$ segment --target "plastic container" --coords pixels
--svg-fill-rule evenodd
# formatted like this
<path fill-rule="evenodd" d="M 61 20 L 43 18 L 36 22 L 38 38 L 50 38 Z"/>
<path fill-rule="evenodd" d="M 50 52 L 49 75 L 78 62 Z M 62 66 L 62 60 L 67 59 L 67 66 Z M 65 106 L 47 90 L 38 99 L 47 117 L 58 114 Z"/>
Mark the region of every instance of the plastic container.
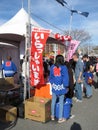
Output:
<path fill-rule="evenodd" d="M 63 116 L 63 118 L 68 119 L 70 117 L 71 113 L 71 109 L 72 99 L 68 99 L 70 98 L 66 99 L 66 101 L 64 103 Z M 56 103 L 56 107 L 55 110 L 56 108 L 55 112 L 55 116 L 58 120 L 59 116 L 59 102 Z"/>

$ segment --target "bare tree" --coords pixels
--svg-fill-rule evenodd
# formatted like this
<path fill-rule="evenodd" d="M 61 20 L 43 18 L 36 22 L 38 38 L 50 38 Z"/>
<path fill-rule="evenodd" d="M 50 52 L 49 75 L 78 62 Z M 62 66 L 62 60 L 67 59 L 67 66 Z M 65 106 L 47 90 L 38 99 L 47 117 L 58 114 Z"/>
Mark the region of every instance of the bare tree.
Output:
<path fill-rule="evenodd" d="M 80 45 L 77 47 L 80 48 L 83 54 L 89 54 L 90 50 L 91 38 L 90 34 L 88 33 L 90 32 L 88 32 L 83 29 L 82 30 L 74 29 L 76 30 L 72 30 L 70 34 L 71 34 L 72 39 L 79 40 L 80 41 Z M 65 31 L 65 35 L 68 35 L 69 33 L 69 31 Z"/>
<path fill-rule="evenodd" d="M 80 30 L 76 29 L 77 30 L 72 30 L 71 33 L 72 39 L 78 40 L 82 42 L 80 43 L 83 44 L 87 43 L 91 40 L 91 36 L 90 36 L 89 32 L 88 32 L 84 30 Z M 65 35 L 68 35 L 69 31 L 65 31 Z"/>

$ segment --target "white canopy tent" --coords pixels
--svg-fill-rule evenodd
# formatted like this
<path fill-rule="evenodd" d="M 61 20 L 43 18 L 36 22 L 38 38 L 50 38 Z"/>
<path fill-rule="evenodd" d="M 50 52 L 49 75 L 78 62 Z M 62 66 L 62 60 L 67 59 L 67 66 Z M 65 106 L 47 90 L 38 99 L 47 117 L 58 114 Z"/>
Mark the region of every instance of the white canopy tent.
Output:
<path fill-rule="evenodd" d="M 20 43 L 25 40 L 26 30 L 26 26 L 28 22 L 28 15 L 26 11 L 22 8 L 21 8 L 14 17 L 7 22 L 1 26 L 0 27 L 0 42 L 3 42 L 12 44 L 16 46 L 19 46 Z M 38 25 L 31 17 L 31 24 L 35 27 L 40 27 L 42 26 Z"/>
<path fill-rule="evenodd" d="M 15 16 L 14 16 L 8 21 L 2 25 L 0 27 L 0 42 L 2 42 L 2 47 L 3 45 L 3 43 L 9 43 L 19 48 L 20 50 L 20 55 L 21 53 L 24 54 L 25 41 L 26 33 L 26 26 L 28 22 L 28 13 L 23 9 L 25 8 L 21 8 L 16 14 Z M 43 28 L 40 25 L 31 18 L 30 17 L 30 21 L 33 28 L 34 25 L 34 27 Z M 52 43 L 50 42 L 54 39 L 54 41 L 53 42 L 57 43 L 57 39 L 56 41 L 54 38 L 54 36 L 51 32 L 50 39 L 49 37 L 48 42 Z M 1 45 L 0 43 L 0 47 L 1 49 Z"/>
<path fill-rule="evenodd" d="M 28 15 L 26 11 L 22 8 L 21 8 L 14 17 L 0 27 L 0 41 L 6 39 L 7 42 L 9 42 L 9 40 L 16 42 L 22 41 L 21 40 L 21 36 L 25 36 L 26 32 L 26 25 L 28 21 Z M 42 26 L 38 25 L 31 17 L 31 24 L 35 27 L 40 27 Z M 13 38 L 8 36 L 11 36 L 12 33 Z"/>
<path fill-rule="evenodd" d="M 20 60 L 20 56 L 25 54 L 25 40 L 27 31 L 26 26 L 27 28 L 28 18 L 28 13 L 23 9 L 25 8 L 21 8 L 16 14 L 14 17 L 13 17 L 8 21 L 4 24 L 0 26 L 0 63 L 3 59 L 4 61 L 8 55 L 12 56 L 12 59 L 16 65 L 18 69 L 18 73 L 19 72 Z M 50 37 L 48 38 L 47 42 L 52 43 L 58 43 L 58 41 L 54 39 L 54 35 L 51 33 Z M 31 18 L 30 17 L 30 22 L 33 28 L 34 27 L 43 28 L 38 24 Z M 24 96 L 25 98 L 25 95 Z"/>
<path fill-rule="evenodd" d="M 25 52 L 25 41 L 26 31 L 26 27 L 28 20 L 28 13 L 23 9 L 25 8 L 21 8 L 14 17 L 13 17 L 8 21 L 7 22 L 0 26 L 0 56 L 1 54 L 0 58 L 0 62 L 1 60 L 5 60 L 7 55 L 11 55 L 13 60 L 17 66 L 19 70 L 20 54 L 22 54 L 22 56 Z M 32 26 L 41 28 L 40 24 L 39 26 L 32 18 L 30 19 Z"/>
<path fill-rule="evenodd" d="M 0 56 L 1 54 L 0 58 L 0 62 L 2 59 L 5 60 L 7 55 L 11 55 L 13 60 L 18 67 L 19 65 L 20 55 L 24 55 L 25 53 L 25 44 L 26 30 L 27 32 L 26 28 L 28 21 L 28 13 L 23 9 L 25 8 L 21 8 L 16 14 L 15 16 L 14 16 L 8 21 L 7 22 L 0 26 Z M 58 41 L 54 39 L 54 37 L 53 33 L 51 33 L 49 38 L 48 38 L 47 42 L 52 43 L 58 43 Z M 43 28 L 40 25 L 31 18 L 30 17 L 30 22 L 33 28 L 34 25 L 34 27 Z M 5 49 L 4 50 L 4 51 L 1 50 Z M 8 44 L 9 42 L 9 46 Z M 60 41 L 59 42 L 60 44 Z M 14 46 L 11 46 L 12 45 Z M 19 70 L 19 67 L 18 68 Z"/>

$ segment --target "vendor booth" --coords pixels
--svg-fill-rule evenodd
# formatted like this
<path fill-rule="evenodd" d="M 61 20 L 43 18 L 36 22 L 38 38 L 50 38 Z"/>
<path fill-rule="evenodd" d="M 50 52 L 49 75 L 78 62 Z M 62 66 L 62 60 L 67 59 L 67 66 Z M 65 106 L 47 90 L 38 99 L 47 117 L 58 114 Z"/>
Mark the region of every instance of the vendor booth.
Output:
<path fill-rule="evenodd" d="M 0 56 L 1 54 L 0 61 L 1 64 L 1 60 L 6 60 L 6 56 L 8 55 L 12 56 L 12 58 L 16 65 L 18 69 L 18 73 L 19 72 L 19 68 L 20 58 L 23 58 L 23 56 L 25 53 L 25 44 L 26 30 L 26 26 L 28 22 L 28 13 L 23 9 L 25 8 L 21 8 L 16 14 L 16 15 L 11 18 L 13 19 L 11 19 L 2 25 L 0 27 Z M 47 43 L 54 43 L 58 44 L 60 42 L 55 39 L 53 34 L 51 32 L 49 39 L 48 37 Z M 30 20 L 32 27 L 34 27 L 43 28 L 38 24 L 31 18 Z"/>
<path fill-rule="evenodd" d="M 26 29 L 26 25 L 28 21 L 28 15 L 24 9 L 22 9 L 24 8 L 20 9 L 16 15 L 14 17 L 4 24 L 0 26 L 0 52 L 1 58 L 0 56 L 0 61 L 2 60 L 6 60 L 6 56 L 9 55 L 11 56 L 13 61 L 14 61 L 18 69 L 18 73 L 19 71 L 20 55 L 24 55 L 25 51 L 25 41 Z M 40 27 L 32 18 L 31 21 L 32 25 L 37 26 L 35 27 Z M 5 44 L 6 43 L 8 44 Z"/>
<path fill-rule="evenodd" d="M 25 46 L 27 30 L 28 16 L 27 12 L 22 8 L 23 9 L 20 9 L 14 17 L 0 27 L 0 55 L 1 55 L 0 59 L 0 63 L 6 60 L 6 56 L 11 56 L 13 60 L 17 67 L 18 71 L 16 79 L 18 81 L 20 69 L 20 59 L 25 53 Z M 42 84 L 38 84 L 37 83 L 38 87 L 36 87 L 32 85 L 31 87 L 37 88 L 35 89 L 31 89 L 31 95 L 35 96 L 34 97 L 27 100 L 26 101 L 25 103 L 27 104 L 31 104 L 34 103 L 36 107 L 34 108 L 28 105 L 31 108 L 27 108 L 27 107 L 25 104 L 25 118 L 29 118 L 35 120 L 45 122 L 49 120 L 50 120 L 50 116 L 51 98 L 51 87 L 49 83 L 45 83 L 45 82 Z M 55 38 L 55 36 L 53 33 L 49 33 L 49 34 L 46 39 L 45 43 L 49 43 L 51 44 L 53 43 L 58 44 L 58 43 L 62 44 L 62 41 Z M 37 63 L 37 68 L 34 68 L 36 66 L 33 66 L 35 63 L 34 64 L 32 60 L 32 71 L 34 71 L 36 73 L 35 69 L 37 69 L 39 70 L 38 62 L 39 54 L 41 50 L 38 50 L 38 52 L 34 51 L 33 52 L 34 47 L 32 50 L 32 54 L 30 55 L 34 56 L 35 55 L 36 65 Z M 47 31 L 38 24 L 31 18 L 30 17 L 30 21 L 33 29 L 34 27 L 35 29 L 35 30 L 39 28 L 40 31 L 44 31 L 43 30 L 46 32 Z M 40 111 L 44 113 L 44 118 L 42 113 L 39 114 L 39 108 L 41 108 L 37 106 L 41 105 L 42 107 Z M 39 37 L 33 31 L 35 38 L 36 36 L 35 40 L 38 40 L 37 38 Z M 41 116 L 42 120 L 40 120 L 39 116 Z M 43 39 L 43 35 L 42 34 L 42 38 L 41 41 Z M 24 92 L 26 91 L 24 88 Z M 64 43 L 63 46 L 65 47 Z M 40 43 L 38 41 L 36 42 Z M 43 50 L 44 49 L 40 48 L 41 49 Z M 41 71 L 43 71 L 42 68 Z M 30 116 L 30 117 L 28 116 L 29 114 Z M 35 115 L 36 116 L 36 120 L 35 117 Z M 42 58 L 41 61 L 43 60 Z M 32 74 L 34 77 L 33 73 Z M 47 114 L 46 112 L 47 110 Z M 34 118 L 32 118 L 33 116 Z M 34 41 L 34 38 L 33 39 Z M 32 81 L 33 83 L 33 80 Z"/>

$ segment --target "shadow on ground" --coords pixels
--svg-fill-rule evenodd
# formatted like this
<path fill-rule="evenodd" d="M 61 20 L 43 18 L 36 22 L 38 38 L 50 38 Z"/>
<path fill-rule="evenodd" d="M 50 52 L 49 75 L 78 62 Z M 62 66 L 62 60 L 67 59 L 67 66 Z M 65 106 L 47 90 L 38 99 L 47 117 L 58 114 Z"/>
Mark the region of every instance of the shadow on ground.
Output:
<path fill-rule="evenodd" d="M 81 124 L 79 124 L 75 122 L 74 122 L 71 127 L 70 130 L 82 130 L 81 126 L 79 125 Z"/>
<path fill-rule="evenodd" d="M 0 121 L 0 130 L 11 130 L 11 128 L 12 128 L 17 124 L 17 120 L 16 120 L 12 122 L 6 122 L 2 121 L 4 122 Z"/>

